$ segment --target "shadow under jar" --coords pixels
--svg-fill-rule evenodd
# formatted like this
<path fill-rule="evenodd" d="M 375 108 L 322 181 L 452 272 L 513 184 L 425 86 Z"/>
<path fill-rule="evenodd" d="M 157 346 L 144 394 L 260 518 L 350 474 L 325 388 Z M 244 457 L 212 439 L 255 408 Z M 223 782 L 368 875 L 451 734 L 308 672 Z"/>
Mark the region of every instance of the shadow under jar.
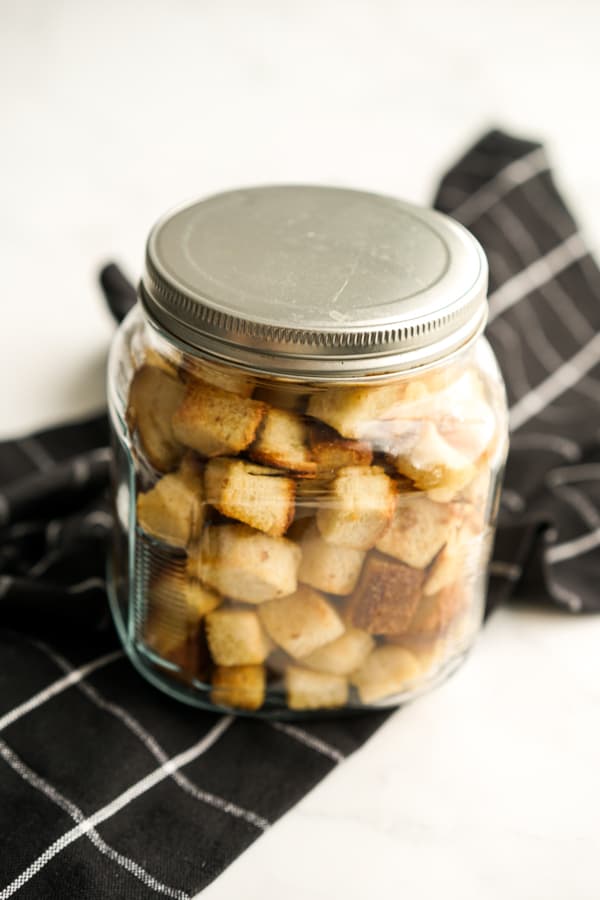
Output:
<path fill-rule="evenodd" d="M 115 528 L 110 579 L 113 614 L 129 658 L 150 681 L 182 700 L 201 706 L 277 718 L 394 705 L 424 692 L 452 671 L 468 652 L 481 624 L 500 478 L 508 449 L 505 392 L 492 351 L 482 334 L 486 316 L 487 265 L 481 247 L 463 227 L 441 214 L 376 195 L 332 188 L 295 186 L 255 188 L 218 195 L 167 214 L 151 231 L 138 303 L 116 334 L 109 365 L 109 396 L 113 436 Z"/>

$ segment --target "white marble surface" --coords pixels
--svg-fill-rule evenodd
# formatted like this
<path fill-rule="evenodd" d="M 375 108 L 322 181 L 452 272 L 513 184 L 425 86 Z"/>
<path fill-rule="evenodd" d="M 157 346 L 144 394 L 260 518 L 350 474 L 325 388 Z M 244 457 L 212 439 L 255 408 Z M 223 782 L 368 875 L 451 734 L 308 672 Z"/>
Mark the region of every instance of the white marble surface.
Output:
<path fill-rule="evenodd" d="M 96 267 L 115 256 L 134 278 L 139 273 L 146 230 L 160 212 L 183 199 L 238 185 L 268 181 L 321 181 L 385 191 L 427 202 L 437 177 L 480 131 L 493 124 L 546 139 L 562 185 L 596 249 L 600 249 L 600 170 L 597 159 L 600 8 L 595 0 L 523 0 L 518 4 L 482 4 L 480 0 L 410 4 L 380 0 L 278 0 L 172 0 L 167 4 L 153 0 L 66 0 L 62 2 L 0 1 L 0 253 L 3 297 L 0 336 L 0 429 L 3 437 L 101 407 L 103 400 L 103 363 L 112 328 L 94 283 Z M 449 900 L 596 900 L 600 894 L 600 653 L 600 619 L 578 619 L 536 611 L 502 611 L 493 618 L 465 667 L 433 695 L 396 714 L 362 751 L 342 766 L 204 892 L 205 900 L 284 898 L 288 900 L 398 896 L 429 900 L 439 893 Z"/>

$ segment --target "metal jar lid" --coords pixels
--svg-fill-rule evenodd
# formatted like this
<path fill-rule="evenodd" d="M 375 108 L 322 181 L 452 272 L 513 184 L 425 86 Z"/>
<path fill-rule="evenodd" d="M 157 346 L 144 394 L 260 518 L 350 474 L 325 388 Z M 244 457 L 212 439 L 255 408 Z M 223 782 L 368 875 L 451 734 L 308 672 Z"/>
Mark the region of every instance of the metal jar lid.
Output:
<path fill-rule="evenodd" d="M 268 186 L 223 193 L 170 212 L 155 225 L 148 239 L 145 271 L 139 288 L 142 303 L 152 323 L 190 351 L 259 372 L 293 378 L 333 380 L 375 377 L 427 364 L 453 353 L 481 333 L 486 317 L 487 264 L 481 246 L 462 225 L 430 209 L 416 207 L 393 198 L 363 192 L 319 186 Z"/>

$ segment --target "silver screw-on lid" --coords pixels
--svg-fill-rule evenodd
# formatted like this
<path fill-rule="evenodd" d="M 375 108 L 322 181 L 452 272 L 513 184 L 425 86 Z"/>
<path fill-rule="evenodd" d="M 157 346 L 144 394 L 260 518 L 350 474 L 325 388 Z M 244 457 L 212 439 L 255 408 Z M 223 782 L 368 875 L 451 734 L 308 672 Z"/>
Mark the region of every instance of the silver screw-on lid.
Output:
<path fill-rule="evenodd" d="M 487 264 L 480 245 L 462 225 L 439 213 L 384 196 L 349 190 L 315 186 L 269 186 L 226 192 L 178 209 L 159 220 L 148 238 L 145 272 L 140 287 L 141 301 L 154 324 L 193 351 L 261 372 L 284 376 L 326 380 L 375 376 L 423 365 L 456 351 L 482 330 L 486 315 Z"/>

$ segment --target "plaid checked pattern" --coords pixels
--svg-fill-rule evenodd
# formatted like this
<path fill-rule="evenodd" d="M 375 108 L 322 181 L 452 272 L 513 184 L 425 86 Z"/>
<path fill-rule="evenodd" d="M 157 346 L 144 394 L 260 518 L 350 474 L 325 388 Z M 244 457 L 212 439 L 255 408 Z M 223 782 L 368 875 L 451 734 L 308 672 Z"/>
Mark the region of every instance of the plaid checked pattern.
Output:
<path fill-rule="evenodd" d="M 107 422 L 101 417 L 0 445 L 0 722 L 0 898 L 110 898 L 193 897 L 289 808 L 379 727 L 387 713 L 295 724 L 258 722 L 203 712 L 180 705 L 146 685 L 126 661 L 109 624 L 104 589 L 104 549 L 111 522 L 104 500 L 109 466 Z M 491 272 L 489 336 L 500 360 L 508 386 L 512 441 L 489 593 L 489 608 L 510 597 L 554 603 L 571 611 L 600 610 L 600 275 L 553 183 L 542 147 L 495 132 L 484 137 L 443 179 L 436 204 L 475 231 L 489 255 Z M 112 308 L 121 315 L 130 301 L 128 285 L 104 276 Z"/>

